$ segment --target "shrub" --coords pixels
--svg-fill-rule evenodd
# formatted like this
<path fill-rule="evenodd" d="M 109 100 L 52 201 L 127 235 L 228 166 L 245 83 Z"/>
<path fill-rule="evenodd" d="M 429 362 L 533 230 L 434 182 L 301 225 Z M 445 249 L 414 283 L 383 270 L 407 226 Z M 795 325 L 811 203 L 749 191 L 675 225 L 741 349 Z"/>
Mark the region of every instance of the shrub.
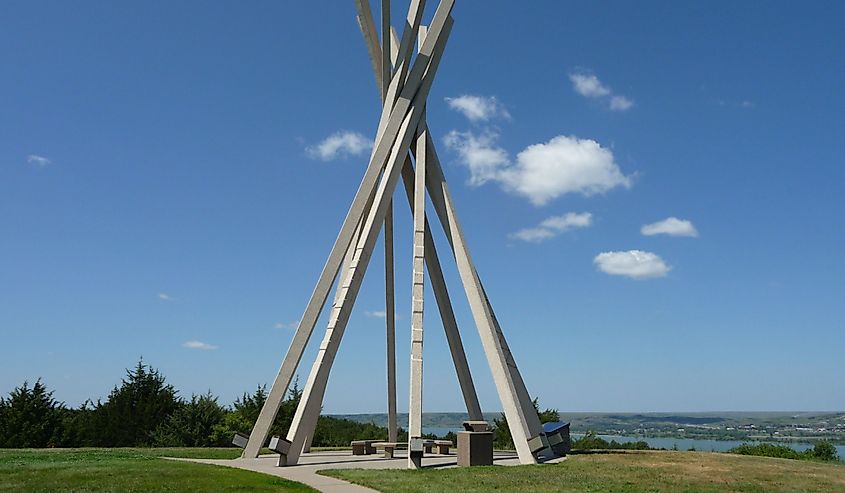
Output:
<path fill-rule="evenodd" d="M 190 401 L 180 403 L 178 408 L 165 423 L 161 424 L 155 432 L 154 442 L 156 446 L 184 447 L 205 447 L 225 445 L 230 445 L 231 437 L 225 442 L 211 439 L 215 427 L 223 423 L 226 410 L 218 404 L 217 398 L 209 394 L 199 396 L 193 395 Z"/>
<path fill-rule="evenodd" d="M 21 387 L 15 388 L 9 395 L 8 400 L 0 398 L 0 447 L 14 448 L 47 447 L 57 446 L 62 436 L 63 415 L 64 405 L 52 398 L 53 392 L 48 390 L 39 378 L 31 389 L 26 381 Z"/>
<path fill-rule="evenodd" d="M 589 431 L 582 437 L 572 441 L 572 448 L 580 450 L 652 450 L 646 441 L 642 441 L 621 443 L 614 440 L 608 441 L 596 435 L 594 431 Z"/>
<path fill-rule="evenodd" d="M 761 456 L 790 459 L 802 459 L 802 454 L 787 446 L 764 443 L 756 444 L 751 444 L 746 443 L 729 450 L 728 453 L 743 455 Z"/>
<path fill-rule="evenodd" d="M 813 449 L 806 451 L 805 453 L 812 456 L 812 458 L 823 461 L 838 461 L 839 457 L 836 449 L 834 445 L 827 441 L 821 441 L 816 443 Z"/>
<path fill-rule="evenodd" d="M 735 448 L 727 452 L 743 455 L 751 455 L 800 460 L 838 461 L 839 459 L 836 448 L 829 441 L 821 441 L 816 443 L 814 447 L 803 452 L 799 452 L 788 446 L 763 443 L 757 444 L 743 444 Z"/>
<path fill-rule="evenodd" d="M 127 370 L 125 378 L 120 386 L 113 389 L 105 403 L 97 403 L 94 410 L 94 431 L 96 435 L 90 438 L 94 445 L 112 447 L 151 446 L 155 440 L 154 433 L 161 423 L 166 422 L 179 406 L 175 390 L 172 385 L 166 384 L 166 379 L 159 371 L 139 361 L 134 370 Z"/>

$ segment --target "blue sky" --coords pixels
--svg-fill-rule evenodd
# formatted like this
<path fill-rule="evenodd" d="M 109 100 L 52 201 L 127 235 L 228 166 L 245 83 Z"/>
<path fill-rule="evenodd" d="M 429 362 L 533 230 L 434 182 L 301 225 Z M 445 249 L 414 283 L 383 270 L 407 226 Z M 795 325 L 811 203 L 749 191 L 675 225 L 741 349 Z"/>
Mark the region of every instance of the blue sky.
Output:
<path fill-rule="evenodd" d="M 531 393 L 547 405 L 570 411 L 845 410 L 843 293 L 845 225 L 841 147 L 845 133 L 845 39 L 839 21 L 845 13 L 842 3 L 631 2 L 456 2 L 454 31 L 429 100 L 428 118 L 475 260 Z M 380 109 L 366 50 L 355 22 L 353 1 L 313 2 L 2 2 L 0 14 L 0 393 L 40 376 L 69 405 L 104 397 L 141 355 L 185 394 L 211 389 L 224 402 L 273 379 L 365 167 Z M 330 379 L 325 412 L 380 412 L 386 409 L 384 379 L 383 261 L 375 255 Z M 460 411 L 463 406 L 435 305 L 429 293 L 426 315 L 425 410 Z M 407 410 L 411 226 L 403 196 L 397 196 L 397 319 L 400 410 Z M 436 226 L 445 272 L 484 410 L 501 409 L 456 271 Z M 304 382 L 326 321 L 322 318 L 299 372 Z M 405 4 L 394 1 L 397 25 Z"/>

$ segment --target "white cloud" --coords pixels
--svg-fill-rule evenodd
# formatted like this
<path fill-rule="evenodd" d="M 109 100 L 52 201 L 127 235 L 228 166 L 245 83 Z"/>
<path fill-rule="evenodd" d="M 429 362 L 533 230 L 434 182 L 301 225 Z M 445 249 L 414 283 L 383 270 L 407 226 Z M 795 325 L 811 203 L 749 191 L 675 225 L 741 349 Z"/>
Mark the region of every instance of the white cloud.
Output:
<path fill-rule="evenodd" d="M 631 100 L 623 96 L 616 95 L 611 98 L 609 105 L 610 109 L 614 111 L 625 111 L 631 108 L 635 104 Z"/>
<path fill-rule="evenodd" d="M 651 236 L 663 234 L 673 236 L 694 237 L 698 237 L 698 232 L 690 220 L 682 220 L 675 217 L 669 217 L 669 218 L 650 224 L 642 226 L 641 233 L 646 236 Z"/>
<path fill-rule="evenodd" d="M 745 108 L 752 108 L 756 105 L 751 101 L 747 100 L 745 100 L 740 103 L 740 107 Z"/>
<path fill-rule="evenodd" d="M 661 277 L 665 277 L 671 269 L 659 256 L 653 253 L 636 250 L 631 251 L 609 252 L 601 253 L 594 258 L 594 262 L 600 271 L 612 275 L 623 276 L 638 280 Z"/>
<path fill-rule="evenodd" d="M 605 192 L 619 186 L 631 187 L 631 179 L 623 175 L 615 161 L 612 152 L 593 140 L 579 138 L 572 136 L 558 136 L 546 143 L 532 145 L 518 154 L 516 164 L 500 173 L 499 179 L 508 190 L 526 197 L 536 205 L 542 205 L 553 199 L 569 193 L 578 193 L 587 196 Z"/>
<path fill-rule="evenodd" d="M 373 142 L 361 134 L 356 132 L 346 131 L 340 131 L 330 136 L 316 146 L 307 148 L 306 151 L 311 158 L 326 161 L 330 161 L 336 159 L 362 155 L 371 150 Z"/>
<path fill-rule="evenodd" d="M 27 156 L 27 163 L 35 166 L 42 167 L 46 166 L 52 163 L 52 161 L 45 157 L 33 154 Z"/>
<path fill-rule="evenodd" d="M 367 317 L 373 318 L 386 319 L 387 315 L 385 310 L 378 310 L 376 311 L 365 311 L 364 314 Z M 394 313 L 395 320 L 402 319 L 398 313 Z"/>
<path fill-rule="evenodd" d="M 186 342 L 182 345 L 184 348 L 209 351 L 218 349 L 218 347 L 213 345 L 208 344 L 200 341 L 195 340 L 191 340 Z"/>
<path fill-rule="evenodd" d="M 507 191 L 527 197 L 532 203 L 539 206 L 568 193 L 578 193 L 587 196 L 606 192 L 619 186 L 629 188 L 633 181 L 621 172 L 611 151 L 591 139 L 580 139 L 574 136 L 558 136 L 546 143 L 530 146 L 517 155 L 516 163 L 512 163 L 507 152 L 497 145 L 498 135 L 491 131 L 479 136 L 472 132 L 460 132 L 452 130 L 445 138 L 446 146 L 458 154 L 462 162 L 470 171 L 470 184 L 476 186 L 495 180 Z"/>
<path fill-rule="evenodd" d="M 603 84 L 596 75 L 581 71 L 570 73 L 569 77 L 575 92 L 584 97 L 596 99 L 602 99 L 606 101 L 610 110 L 615 111 L 626 111 L 633 107 L 634 103 L 631 99 L 619 94 L 614 94 L 611 88 Z"/>
<path fill-rule="evenodd" d="M 573 228 L 582 228 L 589 227 L 592 223 L 592 213 L 568 213 L 563 215 L 550 217 L 543 221 L 536 227 L 524 229 L 510 235 L 514 239 L 531 242 L 541 242 L 559 235 Z"/>
<path fill-rule="evenodd" d="M 481 135 L 477 135 L 470 131 L 466 132 L 459 132 L 453 129 L 445 138 L 446 147 L 457 153 L 461 158 L 463 162 L 470 170 L 470 185 L 480 186 L 490 180 L 497 179 L 502 169 L 509 164 L 508 153 L 497 145 L 498 135 L 490 129 Z"/>
<path fill-rule="evenodd" d="M 166 293 L 159 293 L 158 296 L 159 299 L 163 301 L 174 301 L 176 300 Z"/>
<path fill-rule="evenodd" d="M 297 329 L 299 325 L 299 321 L 292 321 L 294 322 L 286 323 L 281 322 L 274 324 L 274 328 L 281 330 L 293 330 Z"/>
<path fill-rule="evenodd" d="M 592 98 L 597 98 L 607 96 L 611 94 L 611 90 L 602 84 L 600 80 L 595 75 L 583 73 L 571 73 L 569 77 L 573 85 L 573 89 L 579 94 L 585 97 Z"/>
<path fill-rule="evenodd" d="M 450 108 L 461 113 L 472 122 L 482 122 L 497 118 L 509 119 L 510 115 L 501 103 L 494 97 L 485 97 L 473 95 L 464 95 L 453 98 L 444 98 Z"/>

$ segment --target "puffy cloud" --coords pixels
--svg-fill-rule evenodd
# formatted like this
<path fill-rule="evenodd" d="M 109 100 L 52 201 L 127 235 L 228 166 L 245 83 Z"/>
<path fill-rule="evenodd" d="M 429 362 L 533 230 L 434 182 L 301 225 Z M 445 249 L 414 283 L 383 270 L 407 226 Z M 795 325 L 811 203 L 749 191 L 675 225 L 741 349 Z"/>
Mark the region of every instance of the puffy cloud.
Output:
<path fill-rule="evenodd" d="M 175 301 L 175 299 L 166 293 L 160 293 L 159 292 L 158 297 L 161 301 L 169 301 L 167 302 Z"/>
<path fill-rule="evenodd" d="M 33 154 L 27 156 L 27 163 L 39 167 L 43 167 L 48 165 L 52 163 L 52 161 L 45 157 Z"/>
<path fill-rule="evenodd" d="M 453 98 L 444 98 L 450 108 L 461 113 L 471 121 L 476 123 L 488 121 L 495 118 L 502 118 L 507 119 L 511 116 L 501 103 L 494 97 L 485 97 L 473 95 L 464 95 Z"/>
<path fill-rule="evenodd" d="M 307 154 L 312 158 L 324 161 L 330 161 L 336 159 L 362 155 L 371 150 L 373 142 L 361 134 L 356 132 L 346 131 L 340 131 L 330 136 L 317 145 L 306 149 Z"/>
<path fill-rule="evenodd" d="M 462 161 L 470 170 L 470 184 L 477 186 L 498 178 L 502 169 L 509 164 L 508 153 L 497 144 L 498 134 L 488 129 L 484 134 L 478 135 L 470 131 L 466 132 L 459 132 L 453 129 L 445 138 L 445 143 L 448 148 L 458 154 Z"/>
<path fill-rule="evenodd" d="M 182 346 L 185 348 L 197 350 L 202 350 L 209 351 L 218 349 L 218 347 L 213 345 L 207 344 L 207 343 L 195 340 L 185 342 Z"/>
<path fill-rule="evenodd" d="M 578 193 L 587 196 L 605 192 L 620 186 L 631 187 L 631 179 L 623 175 L 615 161 L 612 152 L 595 141 L 588 139 L 580 139 L 574 136 L 558 136 L 546 143 L 530 146 L 517 155 L 517 161 L 515 165 L 501 171 L 498 178 L 508 190 L 526 197 L 535 205 L 542 205 L 567 193 Z"/>
<path fill-rule="evenodd" d="M 592 223 L 592 213 L 568 213 L 563 215 L 550 217 L 543 221 L 536 227 L 524 229 L 510 235 L 511 238 L 529 242 L 534 242 L 538 243 L 557 236 L 571 229 L 589 227 Z"/>
<path fill-rule="evenodd" d="M 592 98 L 597 98 L 607 96 L 611 94 L 611 90 L 602 84 L 600 80 L 595 75 L 583 73 L 571 73 L 569 77 L 573 85 L 573 89 L 579 94 L 585 97 Z"/>
<path fill-rule="evenodd" d="M 619 94 L 614 94 L 611 88 L 603 84 L 596 75 L 584 72 L 574 72 L 569 75 L 574 91 L 583 97 L 595 99 L 602 99 L 607 103 L 610 110 L 615 111 L 626 111 L 633 107 L 634 103 L 631 99 Z"/>
<path fill-rule="evenodd" d="M 612 97 L 609 104 L 610 109 L 614 111 L 625 111 L 631 108 L 634 103 L 629 99 L 623 96 L 617 96 Z"/>
<path fill-rule="evenodd" d="M 650 224 L 642 226 L 641 233 L 646 236 L 651 236 L 664 234 L 671 236 L 694 237 L 698 237 L 698 232 L 690 220 L 682 220 L 675 217 L 669 217 L 669 218 Z"/>
<path fill-rule="evenodd" d="M 594 264 L 603 272 L 612 275 L 623 276 L 638 280 L 661 277 L 665 277 L 671 269 L 659 256 L 653 253 L 636 250 L 629 251 L 607 252 L 598 254 L 594 259 Z"/>
<path fill-rule="evenodd" d="M 446 146 L 458 154 L 462 163 L 470 169 L 470 184 L 476 186 L 495 180 L 507 191 L 526 197 L 533 203 L 539 206 L 568 193 L 578 193 L 587 196 L 605 192 L 620 186 L 628 188 L 632 183 L 631 179 L 622 173 L 611 151 L 591 139 L 580 139 L 574 136 L 558 136 L 548 142 L 530 146 L 518 154 L 516 162 L 512 163 L 506 151 L 497 145 L 498 135 L 491 131 L 478 135 L 472 132 L 451 131 L 445 138 Z"/>
<path fill-rule="evenodd" d="M 371 318 L 386 319 L 387 315 L 386 311 L 382 310 L 377 310 L 375 311 L 365 311 L 364 314 L 367 317 Z M 395 320 L 401 319 L 401 317 L 398 313 L 394 313 Z"/>

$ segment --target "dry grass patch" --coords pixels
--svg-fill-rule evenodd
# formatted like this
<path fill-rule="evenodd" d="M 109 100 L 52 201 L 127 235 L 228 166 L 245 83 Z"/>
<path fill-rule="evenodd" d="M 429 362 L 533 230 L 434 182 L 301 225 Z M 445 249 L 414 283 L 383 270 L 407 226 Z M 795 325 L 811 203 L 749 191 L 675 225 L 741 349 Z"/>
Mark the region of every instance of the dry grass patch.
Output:
<path fill-rule="evenodd" d="M 505 467 L 497 466 L 466 469 L 433 469 L 418 471 L 335 470 L 323 472 L 328 475 L 371 487 L 380 491 L 406 493 L 440 491 L 458 491 L 462 493 L 547 491 L 552 492 L 724 492 L 750 493 L 765 492 L 845 492 L 845 465 L 701 452 L 645 451 L 624 452 L 575 455 L 557 465 Z"/>

